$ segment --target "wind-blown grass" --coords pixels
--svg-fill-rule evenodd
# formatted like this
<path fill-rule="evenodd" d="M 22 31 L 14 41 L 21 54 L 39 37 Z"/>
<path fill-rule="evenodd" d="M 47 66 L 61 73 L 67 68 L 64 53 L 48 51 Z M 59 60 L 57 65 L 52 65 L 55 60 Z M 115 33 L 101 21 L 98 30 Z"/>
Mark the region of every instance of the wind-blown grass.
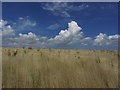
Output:
<path fill-rule="evenodd" d="M 114 88 L 118 87 L 118 55 L 117 51 L 99 50 L 70 50 L 50 49 L 29 49 L 7 48 L 3 48 L 3 80 L 2 82 L 3 88 Z"/>

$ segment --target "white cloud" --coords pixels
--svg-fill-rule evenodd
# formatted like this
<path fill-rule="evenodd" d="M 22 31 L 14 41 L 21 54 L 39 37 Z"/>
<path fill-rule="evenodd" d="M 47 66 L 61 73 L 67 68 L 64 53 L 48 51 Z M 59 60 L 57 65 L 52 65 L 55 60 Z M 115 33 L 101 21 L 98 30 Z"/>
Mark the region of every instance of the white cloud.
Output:
<path fill-rule="evenodd" d="M 0 28 L 2 28 L 2 21 L 4 20 L 0 20 Z"/>
<path fill-rule="evenodd" d="M 50 44 L 53 45 L 68 45 L 78 43 L 76 42 L 80 41 L 80 38 L 84 36 L 83 35 L 82 36 L 83 32 L 81 32 L 82 28 L 78 26 L 78 24 L 74 21 L 70 21 L 72 22 L 68 23 L 68 29 L 62 30 L 59 32 L 59 35 L 57 35 L 53 38 L 49 39 Z"/>
<path fill-rule="evenodd" d="M 91 40 L 91 37 L 85 37 L 87 38 L 83 38 L 86 40 Z"/>
<path fill-rule="evenodd" d="M 23 20 L 24 18 L 23 17 L 19 17 L 19 20 Z"/>
<path fill-rule="evenodd" d="M 6 25 L 9 23 L 7 21 L 1 20 L 0 23 L 0 45 L 1 47 L 3 43 L 4 46 L 9 46 L 9 43 L 13 43 L 12 42 L 11 38 L 14 36 L 15 36 L 15 32 L 11 26 L 12 25 Z M 2 41 L 3 41 L 3 42 L 2 43 Z"/>
<path fill-rule="evenodd" d="M 27 45 L 28 47 L 29 44 L 33 44 L 37 42 L 35 41 L 39 41 L 39 39 L 36 35 L 31 32 L 27 33 L 29 34 L 21 34 L 20 32 L 19 37 L 15 38 L 16 42 L 23 45 Z"/>
<path fill-rule="evenodd" d="M 2 44 L 3 46 L 10 47 L 23 47 L 23 46 L 27 47 L 31 46 L 32 47 L 44 47 L 44 45 L 42 45 L 41 41 L 43 41 L 47 39 L 47 37 L 40 37 L 36 35 L 31 32 L 30 32 L 27 34 L 22 34 L 20 33 L 18 37 L 15 36 L 17 36 L 14 29 L 13 29 L 11 25 L 9 25 L 7 21 L 1 20 L 0 23 L 0 29 L 1 27 L 0 34 L 1 38 L 2 36 L 2 42 L 3 40 Z M 0 47 L 1 45 L 1 40 L 0 42 Z"/>
<path fill-rule="evenodd" d="M 84 4 L 77 6 L 71 4 L 66 2 L 53 2 L 45 4 L 42 8 L 45 10 L 51 11 L 53 15 L 57 16 L 66 17 L 71 17 L 70 12 L 73 11 L 78 11 L 83 10 L 89 7 L 89 6 Z"/>
<path fill-rule="evenodd" d="M 9 24 L 8 26 L 4 26 L 3 29 L 2 33 L 3 37 L 6 37 L 15 35 L 15 33 L 11 26 Z"/>
<path fill-rule="evenodd" d="M 60 26 L 58 24 L 55 24 L 48 26 L 47 29 L 52 30 L 54 30 L 58 28 Z"/>
<path fill-rule="evenodd" d="M 0 20 L 0 28 L 1 28 L 7 24 L 9 22 L 2 20 Z"/>
<path fill-rule="evenodd" d="M 44 41 L 45 39 L 46 41 L 47 37 L 42 37 L 38 36 L 35 34 L 31 32 L 27 33 L 29 34 L 21 34 L 20 32 L 19 37 L 16 37 L 15 39 L 15 43 L 14 44 L 18 47 L 35 47 L 33 48 L 38 47 L 43 48 L 44 47 L 43 43 L 44 45 Z"/>
<path fill-rule="evenodd" d="M 119 36 L 120 37 L 119 35 L 113 35 L 107 36 L 106 34 L 100 33 L 100 34 L 96 36 L 96 38 L 93 43 L 95 45 L 102 46 L 103 45 L 107 45 L 116 44 L 118 41 Z"/>
<path fill-rule="evenodd" d="M 17 22 L 13 23 L 13 28 L 17 31 L 21 31 L 25 30 L 24 31 L 28 30 L 32 30 L 30 29 L 34 27 L 37 25 L 36 21 L 31 20 L 29 17 L 23 17 L 25 18 L 21 17 L 19 18 L 18 18 Z"/>
<path fill-rule="evenodd" d="M 29 34 L 24 34 L 20 33 L 19 36 L 23 38 L 36 38 L 37 36 L 31 32 L 27 33 Z"/>
<path fill-rule="evenodd" d="M 108 36 L 109 40 L 115 40 L 119 38 L 120 38 L 120 35 L 116 35 L 118 34 L 114 35 L 110 35 L 109 38 Z"/>
<path fill-rule="evenodd" d="M 46 6 L 43 6 L 43 9 L 46 10 L 51 11 L 53 15 L 65 17 L 70 17 L 69 13 L 67 12 L 67 8 L 65 8 L 69 6 L 68 5 L 67 3 L 55 2 L 57 3 L 48 3 L 44 5 Z"/>
<path fill-rule="evenodd" d="M 81 40 L 80 44 L 84 46 L 91 45 L 92 43 L 92 38 L 90 37 L 86 37 L 82 39 Z"/>
<path fill-rule="evenodd" d="M 14 29 L 13 29 L 11 25 L 9 25 L 7 21 L 1 20 L 0 22 L 0 26 L 3 27 L 0 31 L 0 35 L 4 38 L 1 40 L 5 41 L 1 44 L 3 44 L 3 46 L 12 47 L 26 47 L 43 48 L 50 48 L 69 47 L 73 48 L 76 44 L 80 49 L 80 47 L 85 46 L 100 46 L 98 47 L 105 46 L 112 46 L 116 45 L 117 46 L 119 41 L 118 38 L 120 38 L 120 35 L 109 35 L 101 33 L 94 38 L 96 39 L 90 38 L 92 37 L 87 37 L 83 36 L 82 28 L 76 23 L 78 22 L 72 21 L 68 23 L 68 28 L 64 30 L 60 30 L 59 34 L 52 38 L 50 38 L 42 36 L 37 35 L 31 32 L 30 32 L 26 34 L 19 33 L 19 35 L 16 35 L 16 33 Z"/>
<path fill-rule="evenodd" d="M 108 41 L 107 36 L 106 34 L 100 33 L 101 34 L 97 35 L 95 40 L 94 41 L 94 45 L 98 45 L 109 44 L 107 43 Z M 107 41 L 106 41 L 106 40 L 107 40 Z"/>
<path fill-rule="evenodd" d="M 7 21 L 1 20 L 0 23 L 0 29 L 1 27 L 0 33 L 0 37 L 1 35 L 4 39 L 4 37 L 9 37 L 15 35 L 15 33 L 12 27 L 10 26 L 12 25 L 6 25 L 9 23 Z"/>

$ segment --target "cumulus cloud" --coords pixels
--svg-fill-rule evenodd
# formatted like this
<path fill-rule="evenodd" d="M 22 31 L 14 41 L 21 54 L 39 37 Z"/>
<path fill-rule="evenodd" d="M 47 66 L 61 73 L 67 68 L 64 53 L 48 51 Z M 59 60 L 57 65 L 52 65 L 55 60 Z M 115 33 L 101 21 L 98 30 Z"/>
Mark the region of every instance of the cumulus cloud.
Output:
<path fill-rule="evenodd" d="M 16 32 L 10 24 L 8 24 L 8 22 L 4 20 L 1 20 L 0 23 L 0 29 L 1 27 L 0 32 L 0 36 L 2 37 L 2 41 L 0 41 L 0 46 L 2 42 L 2 46 L 7 47 L 43 47 L 44 45 L 43 46 L 41 42 L 45 41 L 47 38 L 48 37 L 44 37 L 38 36 L 36 35 L 31 32 L 30 32 L 27 34 L 18 33 L 20 34 L 18 35 L 16 35 L 15 31 Z M 28 26 L 32 24 L 34 27 L 34 23 L 30 23 L 29 19 L 28 21 L 24 21 L 26 22 L 25 25 L 25 26 L 28 25 Z M 19 18 L 21 20 L 25 18 Z M 24 22 L 20 23 L 18 24 L 24 24 L 22 23 Z M 21 25 L 18 25 L 18 29 L 19 27 Z"/>
<path fill-rule="evenodd" d="M 9 23 L 7 21 L 1 20 L 0 23 L 0 29 L 1 27 L 0 33 L 0 37 L 1 35 L 4 39 L 4 37 L 9 37 L 15 35 L 15 33 L 12 27 L 10 26 L 12 25 L 6 25 Z"/>
<path fill-rule="evenodd" d="M 4 46 L 9 46 L 9 43 L 12 43 L 12 40 L 11 39 L 15 36 L 15 32 L 13 28 L 12 29 L 11 25 L 8 25 L 8 22 L 3 20 L 1 20 L 0 23 L 0 45 L 1 47 L 3 43 Z"/>
<path fill-rule="evenodd" d="M 44 43 L 47 38 L 48 37 L 42 37 L 38 36 L 35 34 L 31 32 L 27 33 L 29 34 L 24 34 L 20 33 L 18 38 L 17 36 L 14 40 L 15 41 L 14 45 L 18 47 L 33 47 L 36 48 L 34 47 L 44 48 Z"/>
<path fill-rule="evenodd" d="M 66 2 L 53 2 L 49 3 L 46 3 L 42 8 L 45 10 L 51 11 L 53 15 L 57 16 L 66 17 L 71 17 L 70 12 L 73 11 L 78 11 L 83 10 L 89 7 L 89 6 L 84 4 L 77 6 L 70 4 L 69 4 Z"/>
<path fill-rule="evenodd" d="M 1 28 L 7 24 L 9 22 L 2 20 L 0 20 L 0 28 Z"/>
<path fill-rule="evenodd" d="M 2 34 L 4 38 L 5 37 L 16 35 L 15 34 L 15 33 L 11 26 L 9 25 L 4 27 L 3 28 Z"/>
<path fill-rule="evenodd" d="M 26 34 L 19 33 L 17 36 L 17 34 L 13 28 L 7 21 L 1 20 L 0 23 L 0 36 L 4 37 L 3 38 L 2 41 L 3 39 L 3 46 L 8 47 L 25 47 L 42 48 L 64 48 L 68 47 L 72 48 L 77 45 L 79 48 L 83 46 L 90 46 L 88 47 L 94 46 L 92 47 L 96 46 L 100 46 L 98 47 L 105 46 L 115 46 L 116 44 L 116 48 L 117 47 L 120 36 L 120 35 L 116 34 L 117 35 L 109 35 L 102 33 L 101 33 L 94 38 L 89 37 L 85 37 L 83 31 L 82 33 L 82 28 L 79 26 L 77 22 L 73 21 L 69 22 L 68 24 L 68 28 L 63 30 L 60 30 L 59 34 L 53 37 L 54 38 L 50 38 L 43 36 L 37 35 L 34 33 L 30 32 Z M 19 18 L 21 20 L 25 18 Z"/>
<path fill-rule="evenodd" d="M 109 40 L 115 40 L 119 38 L 120 38 L 120 35 L 115 34 L 117 35 L 112 35 L 108 36 Z"/>
<path fill-rule="evenodd" d="M 109 36 L 105 34 L 101 33 L 98 35 L 97 35 L 93 43 L 93 45 L 96 45 L 100 46 L 105 45 L 109 45 L 118 43 L 118 38 L 120 38 L 120 35 L 115 34 L 117 35 L 111 35 Z"/>
<path fill-rule="evenodd" d="M 59 35 L 56 35 L 53 39 L 52 37 L 49 41 L 54 43 L 57 44 L 71 44 L 76 41 L 80 39 L 81 36 L 82 38 L 82 33 L 84 32 L 79 32 L 83 29 L 82 28 L 78 26 L 78 24 L 74 21 L 70 21 L 72 22 L 68 23 L 68 29 L 62 30 L 59 32 Z"/>
<path fill-rule="evenodd" d="M 39 40 L 39 38 L 37 38 L 37 36 L 31 32 L 27 33 L 29 34 L 24 34 L 20 33 L 19 36 L 24 39 L 32 39 Z"/>

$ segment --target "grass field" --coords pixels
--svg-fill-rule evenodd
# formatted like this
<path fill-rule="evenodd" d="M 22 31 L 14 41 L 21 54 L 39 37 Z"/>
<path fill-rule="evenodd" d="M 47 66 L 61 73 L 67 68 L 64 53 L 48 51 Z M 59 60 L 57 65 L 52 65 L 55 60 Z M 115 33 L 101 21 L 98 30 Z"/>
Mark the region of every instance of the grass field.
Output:
<path fill-rule="evenodd" d="M 2 48 L 0 48 L 0 89 L 2 89 Z"/>
<path fill-rule="evenodd" d="M 3 54 L 2 69 L 3 67 L 2 80 L 3 78 L 2 83 L 3 88 L 114 88 L 118 87 L 118 55 L 117 51 L 103 50 L 74 50 L 46 49 L 26 49 L 20 48 L 22 49 L 14 48 L 3 48 L 2 52 Z"/>

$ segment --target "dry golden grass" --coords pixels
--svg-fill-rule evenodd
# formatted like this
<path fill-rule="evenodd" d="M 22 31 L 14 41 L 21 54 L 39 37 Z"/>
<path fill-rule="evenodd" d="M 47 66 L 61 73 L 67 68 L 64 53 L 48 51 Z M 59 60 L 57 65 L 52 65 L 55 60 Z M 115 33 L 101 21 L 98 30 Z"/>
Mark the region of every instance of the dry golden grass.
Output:
<path fill-rule="evenodd" d="M 114 88 L 118 87 L 118 59 L 117 55 L 118 55 L 117 51 L 99 50 L 74 50 L 46 49 L 29 49 L 7 48 L 3 48 L 3 80 L 2 82 L 3 88 Z"/>
<path fill-rule="evenodd" d="M 2 48 L 0 48 L 0 89 L 2 89 Z"/>

